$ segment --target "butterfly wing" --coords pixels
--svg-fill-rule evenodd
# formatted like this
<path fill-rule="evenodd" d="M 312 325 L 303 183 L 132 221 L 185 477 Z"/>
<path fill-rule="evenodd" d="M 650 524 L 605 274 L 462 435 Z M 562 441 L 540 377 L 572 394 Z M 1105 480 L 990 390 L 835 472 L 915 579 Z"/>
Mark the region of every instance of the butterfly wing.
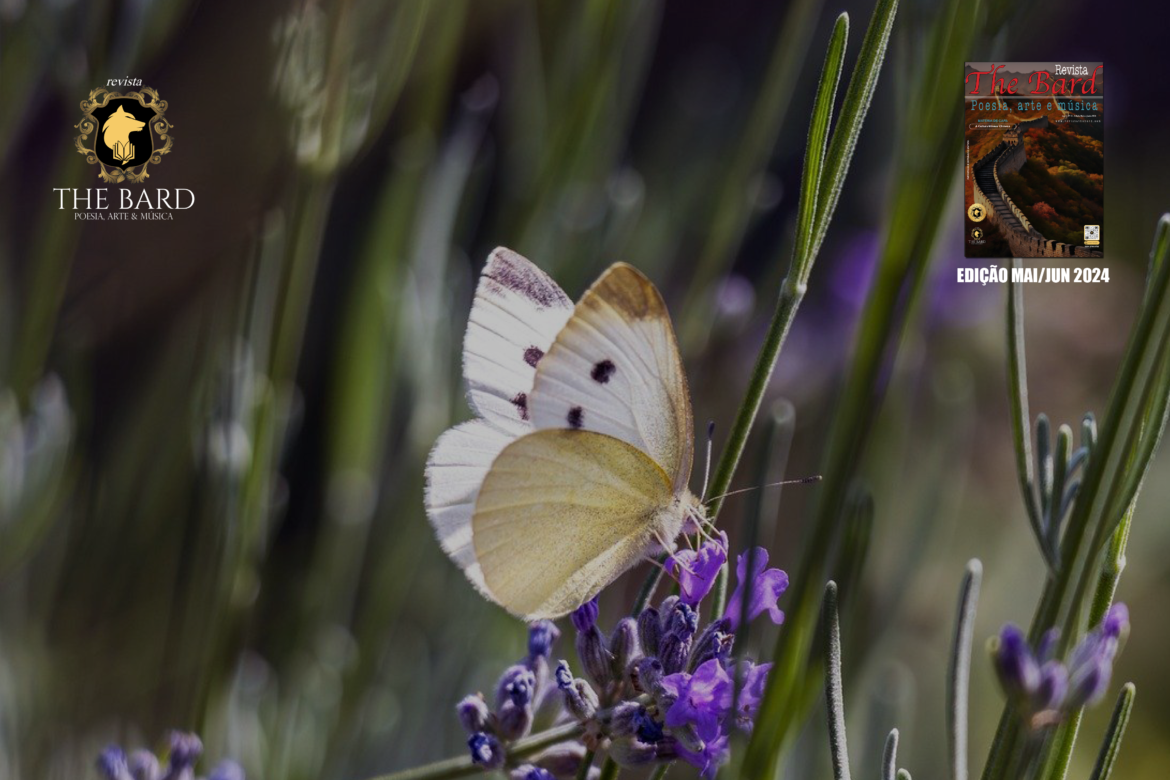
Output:
<path fill-rule="evenodd" d="M 572 312 L 572 302 L 550 277 L 521 255 L 502 247 L 491 253 L 478 283 L 464 340 L 463 372 L 468 386 L 469 403 L 479 416 L 516 435 L 529 430 L 528 394 L 531 390 L 537 365 Z"/>
<path fill-rule="evenodd" d="M 527 405 L 534 428 L 575 428 L 611 435 L 645 452 L 670 475 L 674 492 L 681 493 L 689 481 L 693 456 L 693 421 L 687 382 L 669 314 L 659 292 L 643 274 L 627 264 L 613 265 L 584 295 L 568 321 L 539 364 Z"/>
<path fill-rule="evenodd" d="M 426 477 L 425 503 L 427 515 L 442 548 L 481 593 L 490 597 L 477 561 L 472 541 L 472 518 L 478 493 L 495 458 L 515 437 L 482 420 L 471 420 L 447 430 L 437 441 L 428 458 L 425 471 Z"/>
<path fill-rule="evenodd" d="M 645 454 L 622 440 L 594 432 L 552 429 L 533 432 L 510 443 L 498 454 L 478 494 L 473 521 L 474 553 L 491 597 L 510 611 L 529 620 L 561 616 L 575 609 L 654 549 L 657 537 L 673 538 L 679 530 L 672 526 L 671 503 L 675 500 L 669 476 Z"/>

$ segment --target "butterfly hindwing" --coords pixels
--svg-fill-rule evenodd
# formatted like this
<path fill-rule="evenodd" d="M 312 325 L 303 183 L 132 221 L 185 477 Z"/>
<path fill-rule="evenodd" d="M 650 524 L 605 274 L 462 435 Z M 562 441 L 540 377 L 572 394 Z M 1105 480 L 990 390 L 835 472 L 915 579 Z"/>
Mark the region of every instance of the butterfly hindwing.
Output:
<path fill-rule="evenodd" d="M 521 255 L 502 247 L 492 252 L 478 282 L 464 341 L 463 371 L 468 388 L 469 403 L 480 417 L 518 435 L 530 429 L 528 399 L 537 366 L 573 310 L 572 302 L 550 277 Z"/>
<path fill-rule="evenodd" d="M 659 537 L 673 538 L 678 532 L 666 512 L 674 498 L 669 476 L 645 454 L 621 440 L 594 432 L 550 429 L 531 433 L 513 441 L 497 456 L 477 496 L 473 524 L 474 551 L 491 597 L 510 611 L 529 620 L 561 616 L 574 609 L 648 554 Z"/>
<path fill-rule="evenodd" d="M 645 452 L 670 475 L 674 492 L 682 492 L 689 480 L 693 455 L 693 423 L 687 382 L 669 315 L 658 290 L 644 275 L 627 264 L 613 265 L 584 295 L 568 321 L 539 364 L 527 404 L 533 427 L 582 429 L 611 435 Z"/>
<path fill-rule="evenodd" d="M 479 490 L 495 458 L 515 437 L 482 420 L 472 420 L 449 429 L 439 438 L 431 452 L 426 467 L 425 504 L 428 518 L 443 549 L 481 593 L 488 594 L 475 554 L 472 538 L 472 519 Z"/>

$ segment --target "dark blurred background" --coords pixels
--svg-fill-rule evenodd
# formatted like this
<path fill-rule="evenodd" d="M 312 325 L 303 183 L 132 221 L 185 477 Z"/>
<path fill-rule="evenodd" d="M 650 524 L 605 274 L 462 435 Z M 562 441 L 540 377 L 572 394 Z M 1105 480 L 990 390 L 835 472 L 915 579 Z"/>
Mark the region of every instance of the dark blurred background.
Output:
<path fill-rule="evenodd" d="M 842 9 L 851 14 L 850 62 L 873 7 L 869 3 L 657 2 L 293 2 L 0 0 L 0 583 L 0 778 L 88 778 L 94 754 L 110 738 L 154 745 L 170 726 L 199 730 L 213 755 L 233 755 L 260 778 L 361 778 L 464 750 L 451 707 L 465 692 L 490 689 L 499 670 L 523 651 L 524 627 L 478 597 L 437 548 L 422 511 L 422 465 L 442 429 L 469 415 L 460 390 L 460 343 L 477 270 L 496 244 L 531 257 L 575 296 L 611 261 L 633 262 L 663 289 L 680 335 L 699 421 L 715 420 L 717 449 L 733 418 L 789 259 L 809 112 L 832 21 Z M 957 149 L 927 280 L 912 306 L 860 472 L 877 502 L 873 545 L 847 626 L 851 717 L 864 735 L 902 726 L 904 765 L 925 778 L 943 773 L 942 697 L 953 597 L 965 560 L 980 556 L 986 571 L 977 638 L 1029 618 L 1043 575 L 1016 486 L 1007 404 L 1002 287 L 955 284 L 962 258 L 961 173 Z M 1105 111 L 1109 285 L 1034 286 L 1026 291 L 1032 407 L 1063 423 L 1103 408 L 1138 298 L 1152 227 L 1170 201 L 1161 58 L 1166 28 L 1160 8 L 1138 3 L 989 3 L 970 60 L 1104 60 L 1111 88 Z M 857 325 L 893 215 L 890 194 L 904 167 L 913 92 L 938 6 L 906 0 L 838 210 L 768 395 L 796 414 L 788 474 L 816 474 Z M 1134 630 L 1116 675 L 1138 683 L 1139 699 L 1118 772 L 1124 778 L 1161 778 L 1170 760 L 1170 686 L 1161 651 L 1170 638 L 1161 616 L 1170 588 L 1167 463 L 1161 458 L 1142 497 L 1119 597 L 1131 606 Z M 105 185 L 73 146 L 82 100 L 111 78 L 139 78 L 168 101 L 175 145 L 142 185 Z M 164 222 L 77 222 L 52 187 L 190 188 L 196 205 Z M 786 489 L 768 547 L 777 566 L 796 568 L 810 488 Z M 971 750 L 982 757 L 1002 702 L 987 665 L 977 653 Z M 813 724 L 792 761 L 809 772 L 828 754 Z M 639 582 L 637 573 L 608 591 L 602 614 L 615 618 Z M 732 499 L 721 520 L 735 537 L 745 505 Z M 1073 776 L 1086 775 L 1092 748 L 1078 751 Z M 1108 713 L 1094 711 L 1084 729 L 1097 736 Z M 961 70 L 954 70 L 953 111 L 961 112 Z M 857 747 L 876 757 L 875 736 Z"/>

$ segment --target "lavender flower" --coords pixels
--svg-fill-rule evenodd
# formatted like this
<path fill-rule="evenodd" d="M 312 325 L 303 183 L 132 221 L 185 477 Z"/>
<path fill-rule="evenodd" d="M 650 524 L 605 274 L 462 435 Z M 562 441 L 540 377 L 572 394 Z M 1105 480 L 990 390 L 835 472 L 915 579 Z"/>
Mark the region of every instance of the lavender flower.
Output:
<path fill-rule="evenodd" d="M 203 743 L 196 734 L 175 731 L 170 734 L 166 770 L 164 774 L 159 760 L 151 751 L 138 749 L 132 752 L 128 758 L 120 746 L 112 745 L 103 750 L 97 761 L 97 768 L 107 780 L 195 780 L 194 769 L 203 752 Z M 246 780 L 242 768 L 235 761 L 223 760 L 212 769 L 205 780 Z"/>
<path fill-rule="evenodd" d="M 1019 628 L 1011 624 L 1006 625 L 992 645 L 994 666 L 1002 688 L 1035 730 L 1053 724 L 1073 711 L 1098 702 L 1108 689 L 1113 664 L 1121 638 L 1128 628 L 1128 610 L 1122 603 L 1110 608 L 1100 625 L 1085 635 L 1069 656 L 1067 665 L 1053 656 L 1058 634 L 1055 629 L 1046 633 L 1034 652 Z"/>
<path fill-rule="evenodd" d="M 678 579 L 683 603 L 695 608 L 711 590 L 721 568 L 727 559 L 728 541 L 725 533 L 720 531 L 718 539 L 705 541 L 698 550 L 684 549 L 673 554 L 666 561 L 666 571 Z"/>
<path fill-rule="evenodd" d="M 742 610 L 742 604 L 747 583 L 751 582 L 750 601 L 747 606 L 747 620 L 749 621 L 766 611 L 774 624 L 779 625 L 784 621 L 784 614 L 777 605 L 778 599 L 788 587 L 789 579 L 785 572 L 777 568 L 767 569 L 768 553 L 766 549 L 757 546 L 752 557 L 753 570 L 750 577 L 747 574 L 748 556 L 741 554 L 737 557 L 736 573 L 737 577 L 737 586 L 729 600 L 724 615 L 730 622 L 730 630 L 734 632 L 738 627 Z"/>
<path fill-rule="evenodd" d="M 555 776 L 546 769 L 529 764 L 525 764 L 515 769 L 510 774 L 510 780 L 555 780 Z"/>
<path fill-rule="evenodd" d="M 489 734 L 480 732 L 470 736 L 467 743 L 473 763 L 486 769 L 491 770 L 499 769 L 504 765 L 505 753 L 497 738 Z"/>

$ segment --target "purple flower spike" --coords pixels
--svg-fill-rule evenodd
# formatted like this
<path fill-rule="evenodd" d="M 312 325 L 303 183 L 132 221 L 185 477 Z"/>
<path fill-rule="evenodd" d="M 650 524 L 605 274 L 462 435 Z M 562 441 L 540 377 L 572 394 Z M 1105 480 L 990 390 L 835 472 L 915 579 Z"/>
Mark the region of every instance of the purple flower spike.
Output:
<path fill-rule="evenodd" d="M 753 571 L 750 578 L 751 586 L 751 598 L 748 604 L 746 619 L 750 621 L 762 613 L 766 611 L 774 624 L 779 625 L 784 621 L 784 614 L 777 605 L 779 598 L 788 587 L 789 579 L 785 572 L 777 568 L 767 569 L 768 554 L 765 548 L 756 547 L 753 558 Z M 748 556 L 741 553 L 737 558 L 737 586 L 729 600 L 724 615 L 730 622 L 730 631 L 737 631 L 741 615 L 744 592 L 749 578 L 747 574 Z"/>
<path fill-rule="evenodd" d="M 572 623 L 578 632 L 585 632 L 594 627 L 599 614 L 598 597 L 595 596 L 572 612 L 571 617 Z"/>
<path fill-rule="evenodd" d="M 666 570 L 679 581 L 681 601 L 691 607 L 696 607 L 712 588 L 720 570 L 727 559 L 728 542 L 726 533 L 721 531 L 718 540 L 709 540 L 704 542 L 697 551 L 688 549 L 680 550 L 669 557 L 666 562 Z"/>

